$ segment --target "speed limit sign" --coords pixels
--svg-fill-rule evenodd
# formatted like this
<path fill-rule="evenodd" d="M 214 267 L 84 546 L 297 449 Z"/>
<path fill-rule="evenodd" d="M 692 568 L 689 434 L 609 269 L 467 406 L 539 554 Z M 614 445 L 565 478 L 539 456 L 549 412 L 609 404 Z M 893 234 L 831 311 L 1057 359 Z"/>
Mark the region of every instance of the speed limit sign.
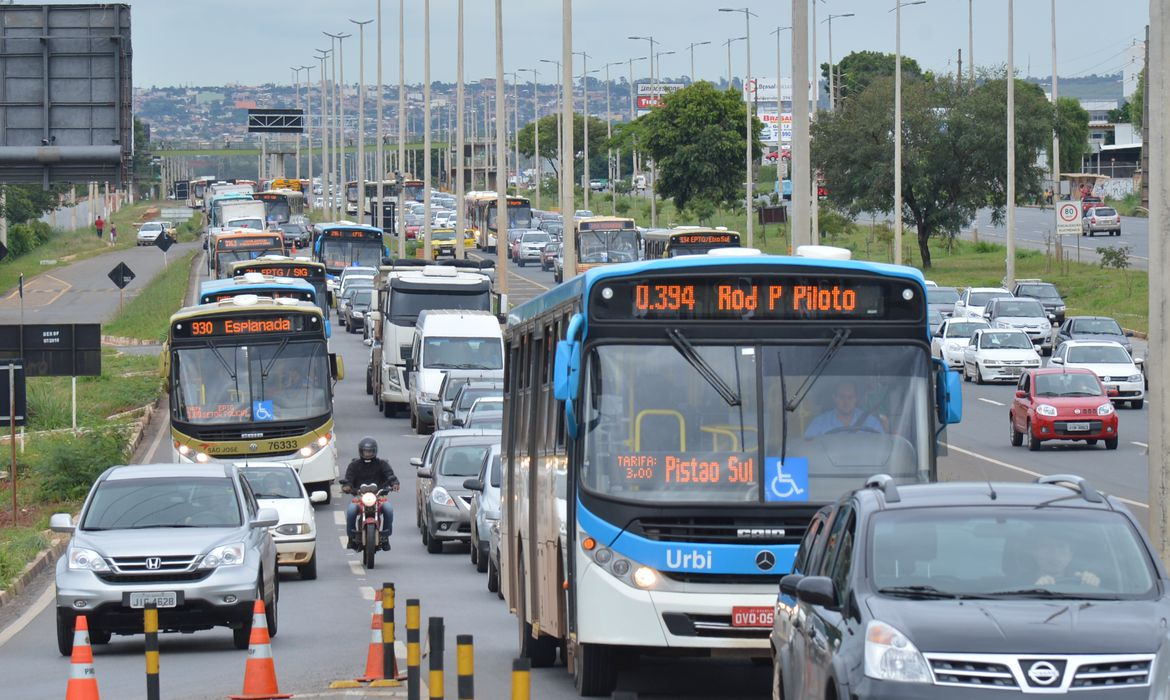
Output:
<path fill-rule="evenodd" d="M 1082 210 L 1077 202 L 1062 202 L 1056 208 L 1057 220 L 1056 235 L 1076 235 L 1082 233 Z"/>

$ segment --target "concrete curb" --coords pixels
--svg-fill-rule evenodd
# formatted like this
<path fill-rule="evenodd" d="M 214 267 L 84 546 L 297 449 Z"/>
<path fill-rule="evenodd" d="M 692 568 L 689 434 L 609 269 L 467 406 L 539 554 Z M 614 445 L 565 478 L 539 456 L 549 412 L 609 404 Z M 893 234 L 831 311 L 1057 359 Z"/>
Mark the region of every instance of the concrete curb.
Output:
<path fill-rule="evenodd" d="M 54 565 L 65 549 L 69 540 L 66 536 L 57 535 L 49 531 L 45 531 L 46 536 L 53 537 L 50 547 L 38 553 L 34 559 L 26 565 L 20 574 L 16 576 L 7 589 L 0 591 L 0 608 L 10 605 L 27 587 L 35 577 Z"/>
<path fill-rule="evenodd" d="M 1123 331 L 1127 333 L 1132 333 L 1134 337 L 1139 339 L 1148 341 L 1148 334 L 1144 332 L 1128 329 L 1123 328 Z"/>

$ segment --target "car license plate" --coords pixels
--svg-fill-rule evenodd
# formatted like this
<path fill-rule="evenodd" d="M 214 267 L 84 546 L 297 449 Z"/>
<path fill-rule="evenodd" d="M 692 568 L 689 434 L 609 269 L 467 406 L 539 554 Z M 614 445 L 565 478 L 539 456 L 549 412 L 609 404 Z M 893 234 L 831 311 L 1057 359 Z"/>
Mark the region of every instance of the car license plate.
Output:
<path fill-rule="evenodd" d="M 180 601 L 180 594 L 175 591 L 146 591 L 142 592 L 132 592 L 127 594 L 129 608 L 143 608 L 148 604 L 152 603 L 158 608 L 176 608 Z"/>
<path fill-rule="evenodd" d="M 1022 368 L 1018 367 L 1008 367 L 1004 369 L 1005 374 L 1012 375 L 1020 375 L 1022 372 Z"/>
<path fill-rule="evenodd" d="M 1086 422 L 1081 422 L 1079 423 L 1067 423 L 1066 429 L 1071 432 L 1079 432 L 1086 431 L 1090 430 L 1090 424 Z"/>
<path fill-rule="evenodd" d="M 774 609 L 770 607 L 758 607 L 736 606 L 732 608 L 732 627 L 753 627 L 757 628 L 772 627 L 774 619 Z"/>

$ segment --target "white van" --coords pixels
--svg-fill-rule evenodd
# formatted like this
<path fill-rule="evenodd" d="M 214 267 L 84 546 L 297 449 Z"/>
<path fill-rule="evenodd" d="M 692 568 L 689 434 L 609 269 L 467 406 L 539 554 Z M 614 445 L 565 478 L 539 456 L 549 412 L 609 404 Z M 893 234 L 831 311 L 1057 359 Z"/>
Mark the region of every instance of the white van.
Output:
<path fill-rule="evenodd" d="M 487 311 L 451 310 L 425 310 L 419 313 L 409 354 L 405 359 L 408 380 L 411 427 L 421 434 L 435 425 L 434 411 L 439 401 L 439 394 L 445 373 L 449 371 L 475 371 L 486 379 L 503 379 L 503 335 L 497 318 Z"/>

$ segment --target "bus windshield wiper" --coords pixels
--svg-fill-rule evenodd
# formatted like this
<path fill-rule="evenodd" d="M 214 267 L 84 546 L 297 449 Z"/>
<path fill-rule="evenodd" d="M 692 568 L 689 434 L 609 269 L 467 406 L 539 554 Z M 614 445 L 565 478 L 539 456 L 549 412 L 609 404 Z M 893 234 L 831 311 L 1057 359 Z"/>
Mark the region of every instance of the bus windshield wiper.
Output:
<path fill-rule="evenodd" d="M 850 329 L 837 329 L 832 340 L 811 371 L 793 397 L 785 403 L 785 411 L 790 412 L 795 411 L 821 375 L 828 364 L 844 344 L 851 334 Z"/>
<path fill-rule="evenodd" d="M 702 376 L 729 406 L 741 406 L 741 400 L 737 393 L 732 389 L 698 353 L 694 347 L 679 329 L 667 329 L 666 335 L 680 355 Z"/>

